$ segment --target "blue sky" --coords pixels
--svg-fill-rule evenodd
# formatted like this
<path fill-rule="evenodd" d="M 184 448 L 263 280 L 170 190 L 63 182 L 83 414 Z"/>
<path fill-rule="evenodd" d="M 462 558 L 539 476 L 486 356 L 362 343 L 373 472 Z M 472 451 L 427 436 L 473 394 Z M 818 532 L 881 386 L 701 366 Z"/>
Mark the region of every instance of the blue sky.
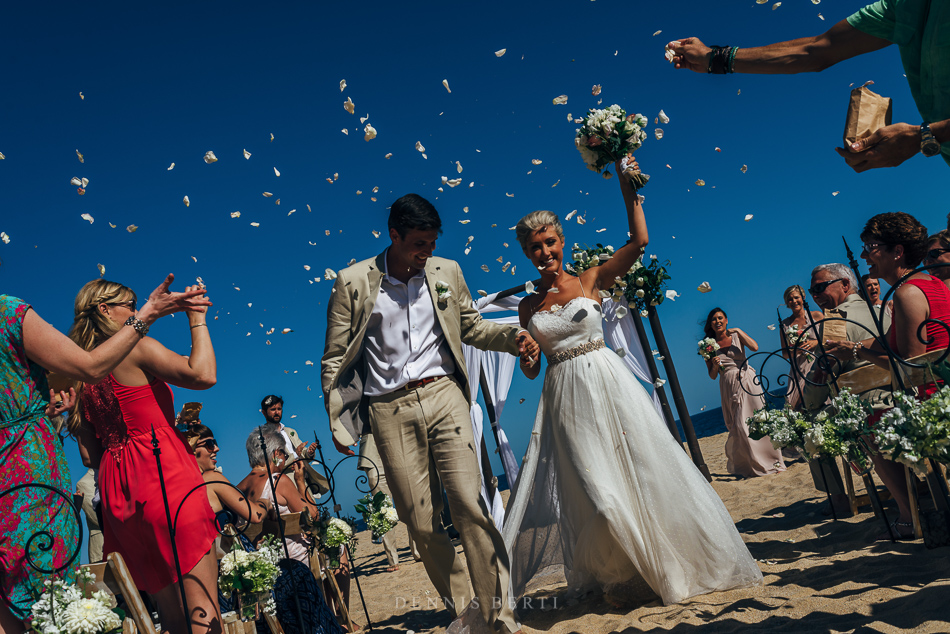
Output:
<path fill-rule="evenodd" d="M 945 163 L 918 156 L 898 168 L 855 175 L 832 150 L 840 144 L 850 85 L 875 80 L 874 90 L 894 98 L 894 120 L 919 123 L 895 47 L 843 63 L 817 76 L 708 76 L 674 70 L 663 58 L 663 45 L 673 38 L 697 36 L 708 43 L 752 46 L 821 32 L 860 7 L 861 2 L 786 0 L 778 8 L 746 2 L 639 3 L 577 0 L 566 2 L 363 3 L 358 9 L 342 3 L 170 3 L 16 4 L 6 7 L 0 34 L 5 44 L 0 111 L 0 227 L 12 240 L 0 246 L 0 290 L 31 302 L 41 315 L 65 332 L 71 323 L 74 293 L 105 264 L 107 278 L 128 284 L 143 297 L 171 270 L 180 289 L 201 275 L 215 304 L 211 331 L 219 364 L 218 386 L 201 394 L 176 389 L 176 403 L 198 399 L 222 446 L 221 463 L 235 482 L 247 472 L 243 440 L 260 417 L 259 400 L 272 391 L 286 398 L 285 421 L 307 438 L 315 431 L 333 455 L 318 377 L 330 283 L 313 278 L 384 250 L 387 206 L 403 193 L 418 192 L 436 203 L 445 224 L 436 254 L 461 261 L 470 289 L 499 290 L 530 279 L 530 267 L 509 229 L 524 214 L 543 207 L 563 215 L 577 208 L 587 223 L 566 225 L 568 242 L 622 244 L 627 228 L 617 184 L 587 171 L 573 145 L 575 118 L 602 99 L 653 119 L 662 108 L 670 118 L 661 141 L 650 135 L 636 156 L 652 180 L 644 191 L 651 242 L 647 252 L 672 261 L 670 287 L 683 295 L 659 311 L 691 412 L 719 405 L 719 392 L 694 351 L 702 318 L 716 304 L 764 347 L 776 347 L 775 310 L 787 285 L 807 283 L 814 264 L 843 260 L 842 234 L 855 246 L 864 221 L 877 212 L 902 210 L 913 214 L 934 231 L 944 226 L 946 207 L 934 204 L 948 175 Z M 503 419 L 518 457 L 525 449 L 542 382 L 517 377 Z M 184 317 L 163 319 L 151 333 L 182 354 L 190 346 Z M 379 137 L 366 143 L 359 118 L 367 114 Z M 83 197 L 68 183 L 74 175 L 91 181 Z M 463 178 L 463 185 L 438 192 L 442 176 Z M 83 473 L 73 444 L 66 449 L 76 478 Z M 347 508 L 356 498 L 345 483 L 341 501 Z M 502 274 L 498 256 L 518 267 Z M 342 108 L 347 96 L 355 102 L 355 116 Z M 211 149 L 220 161 L 209 165 L 201 159 Z M 561 93 L 570 96 L 566 106 L 551 103 Z M 469 235 L 475 237 L 469 256 L 462 253 Z M 593 84 L 604 86 L 600 98 L 590 95 Z M 714 292 L 695 291 L 706 280 Z"/>

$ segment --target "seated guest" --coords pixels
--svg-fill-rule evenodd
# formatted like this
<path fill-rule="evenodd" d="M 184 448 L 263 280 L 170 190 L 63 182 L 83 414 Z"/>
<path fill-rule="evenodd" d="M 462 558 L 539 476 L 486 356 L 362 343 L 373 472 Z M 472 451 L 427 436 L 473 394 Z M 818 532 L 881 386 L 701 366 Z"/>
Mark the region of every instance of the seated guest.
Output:
<path fill-rule="evenodd" d="M 940 323 L 926 322 L 925 334 L 917 334 L 921 326 L 927 319 L 950 324 L 950 289 L 939 279 L 925 273 L 915 273 L 902 282 L 894 294 L 892 321 L 885 334 L 890 349 L 902 359 L 911 359 L 930 351 L 944 349 L 950 344 L 950 336 Z M 928 232 L 912 215 L 901 212 L 876 214 L 867 223 L 860 237 L 864 243 L 861 256 L 868 263 L 870 274 L 883 280 L 893 287 L 917 266 L 928 252 Z M 904 467 L 875 453 L 872 457 L 875 469 L 897 503 L 901 513 L 892 526 L 901 538 L 913 538 L 909 500 Z M 863 341 L 849 341 L 829 342 L 829 350 L 840 358 L 857 358 L 890 369 L 890 362 L 880 341 L 868 337 Z M 940 387 L 934 382 L 916 386 L 918 399 L 925 400 L 934 394 Z"/>
<path fill-rule="evenodd" d="M 870 274 L 866 274 L 861 277 L 861 281 L 864 286 L 865 291 L 872 304 L 875 311 L 877 312 L 878 316 L 885 317 L 889 320 L 891 315 L 893 300 L 889 300 L 885 306 L 880 296 L 881 292 L 879 279 L 870 276 Z"/>
<path fill-rule="evenodd" d="M 860 297 L 854 272 L 843 263 L 822 264 L 813 269 L 809 291 L 819 308 L 823 309 L 822 337 L 825 342 L 842 340 L 853 342 L 865 340 L 877 331 L 874 319 L 866 301 Z M 834 460 L 822 457 L 809 463 L 816 489 L 831 494 L 831 501 L 838 515 L 850 515 L 850 509 L 842 478 Z M 826 382 L 830 382 L 831 377 L 815 367 L 805 383 L 804 398 L 805 411 L 816 413 L 827 405 L 831 394 Z M 839 364 L 829 369 L 837 376 L 868 364 L 867 360 L 861 361 L 849 357 L 841 359 Z M 883 403 L 886 392 L 879 390 L 872 390 L 858 396 L 871 402 L 872 406 L 881 409 L 886 407 Z"/>
<path fill-rule="evenodd" d="M 950 286 L 950 231 L 944 230 L 929 237 L 929 241 L 927 254 L 923 257 L 923 264 L 928 266 L 928 272 L 937 278 L 943 280 L 944 284 Z M 934 265 L 946 265 L 944 266 L 932 266 Z"/>
<path fill-rule="evenodd" d="M 792 312 L 791 316 L 782 321 L 780 335 L 783 356 L 788 359 L 795 369 L 789 373 L 790 378 L 786 398 L 786 405 L 792 409 L 800 409 L 805 380 L 816 357 L 805 352 L 814 349 L 820 328 L 813 328 L 812 324 L 822 320 L 823 314 L 817 311 L 808 311 L 804 291 L 798 284 L 786 288 L 783 297 L 785 304 Z M 801 338 L 796 341 L 790 341 L 787 332 L 793 326 L 805 335 Z M 796 352 L 791 349 L 797 347 Z M 794 353 L 795 358 L 791 359 Z"/>
<path fill-rule="evenodd" d="M 262 430 L 266 452 L 262 449 L 258 429 L 253 430 L 245 442 L 251 472 L 237 485 L 252 502 L 263 501 L 272 505 L 270 512 L 276 514 L 300 513 L 306 510 L 315 521 L 320 517 L 320 509 L 307 500 L 307 484 L 302 467 L 302 460 L 291 461 L 283 436 L 280 431 L 265 425 Z M 281 563 L 285 571 L 289 569 L 297 579 L 305 578 L 306 586 L 316 588 L 317 584 L 309 567 L 309 555 L 312 540 L 304 533 L 285 536 L 286 549 L 292 563 Z M 288 620 L 297 621 L 289 577 L 283 584 L 288 592 L 281 594 L 275 586 L 278 604 L 278 617 L 285 629 L 289 631 Z M 341 570 L 334 575 L 347 603 L 349 584 L 348 561 L 344 555 L 341 559 Z M 330 618 L 334 627 L 338 628 L 336 622 L 318 591 L 309 593 L 320 598 L 313 614 L 319 617 L 319 622 L 324 623 Z M 293 477 L 282 472 L 292 461 Z M 268 482 L 268 461 L 273 478 L 272 482 Z M 286 575 L 277 580 L 279 586 Z M 276 489 L 276 503 L 273 497 Z"/>

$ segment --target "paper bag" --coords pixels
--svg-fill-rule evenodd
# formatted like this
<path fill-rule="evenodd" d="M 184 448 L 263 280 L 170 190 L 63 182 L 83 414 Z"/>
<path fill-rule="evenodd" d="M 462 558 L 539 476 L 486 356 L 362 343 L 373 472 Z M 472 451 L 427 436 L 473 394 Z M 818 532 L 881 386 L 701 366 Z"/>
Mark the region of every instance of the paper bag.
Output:
<path fill-rule="evenodd" d="M 865 85 L 852 90 L 851 93 L 844 134 L 844 147 L 848 148 L 856 141 L 867 137 L 879 129 L 891 124 L 892 116 L 892 99 L 880 96 L 869 89 Z"/>

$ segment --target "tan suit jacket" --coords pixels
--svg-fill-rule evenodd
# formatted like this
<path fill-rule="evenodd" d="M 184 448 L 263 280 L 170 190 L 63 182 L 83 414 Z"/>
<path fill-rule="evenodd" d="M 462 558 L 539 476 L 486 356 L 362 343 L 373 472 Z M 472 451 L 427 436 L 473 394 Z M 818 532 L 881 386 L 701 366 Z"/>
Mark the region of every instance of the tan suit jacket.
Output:
<path fill-rule="evenodd" d="M 363 395 L 365 376 L 363 345 L 367 324 L 372 314 L 385 270 L 385 251 L 376 257 L 359 262 L 339 272 L 328 303 L 326 343 L 321 372 L 322 386 L 332 432 L 336 441 L 345 446 L 355 445 L 361 434 L 369 431 L 367 408 L 369 399 Z M 476 308 L 457 262 L 437 257 L 429 257 L 425 269 L 426 279 L 437 317 L 456 366 L 456 376 L 467 399 L 470 393 L 462 344 L 468 344 L 480 349 L 518 354 L 517 334 L 522 329 L 483 320 Z M 436 281 L 447 283 L 452 296 L 440 300 L 436 290 Z"/>

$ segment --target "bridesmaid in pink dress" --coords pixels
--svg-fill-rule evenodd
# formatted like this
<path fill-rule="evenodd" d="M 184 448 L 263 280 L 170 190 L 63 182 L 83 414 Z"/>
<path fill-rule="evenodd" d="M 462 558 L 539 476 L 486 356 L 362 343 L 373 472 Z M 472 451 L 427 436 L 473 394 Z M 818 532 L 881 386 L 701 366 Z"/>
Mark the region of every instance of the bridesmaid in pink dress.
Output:
<path fill-rule="evenodd" d="M 786 470 L 781 451 L 773 448 L 767 436 L 759 440 L 749 439 L 746 421 L 755 411 L 765 406 L 761 385 L 754 385 L 755 371 L 749 366 L 742 367 L 746 359 L 744 348 L 748 348 L 754 352 L 758 349 L 757 343 L 739 328 L 728 328 L 728 319 L 724 311 L 718 307 L 709 312 L 704 329 L 706 336 L 715 339 L 720 347 L 716 356 L 706 362 L 710 378 L 715 379 L 719 375 L 723 414 L 728 433 L 725 448 L 727 469 L 730 473 L 744 477 L 752 477 L 772 474 Z"/>
<path fill-rule="evenodd" d="M 99 469 L 98 482 L 101 495 L 105 537 L 104 552 L 120 552 L 126 561 L 137 587 L 149 593 L 157 603 L 163 627 L 169 632 L 220 633 L 222 628 L 217 596 L 217 563 L 213 546 L 216 535 L 213 513 L 205 493 L 187 494 L 203 480 L 195 458 L 184 437 L 174 427 L 175 411 L 170 384 L 190 389 L 208 389 L 216 383 L 216 365 L 204 309 L 187 312 L 192 334 L 192 349 L 189 358 L 172 352 L 137 328 L 143 338 L 133 350 L 102 382 L 80 385 L 80 406 L 69 427 L 77 438 L 84 464 Z M 75 299 L 75 320 L 69 336 L 80 346 L 90 351 L 105 341 L 128 320 L 132 322 L 136 304 L 135 293 L 123 285 L 99 279 L 85 284 Z M 152 429 L 159 443 L 164 481 L 172 519 L 178 513 L 176 543 L 190 614 L 186 616 L 181 602 L 172 545 L 152 443 Z"/>

